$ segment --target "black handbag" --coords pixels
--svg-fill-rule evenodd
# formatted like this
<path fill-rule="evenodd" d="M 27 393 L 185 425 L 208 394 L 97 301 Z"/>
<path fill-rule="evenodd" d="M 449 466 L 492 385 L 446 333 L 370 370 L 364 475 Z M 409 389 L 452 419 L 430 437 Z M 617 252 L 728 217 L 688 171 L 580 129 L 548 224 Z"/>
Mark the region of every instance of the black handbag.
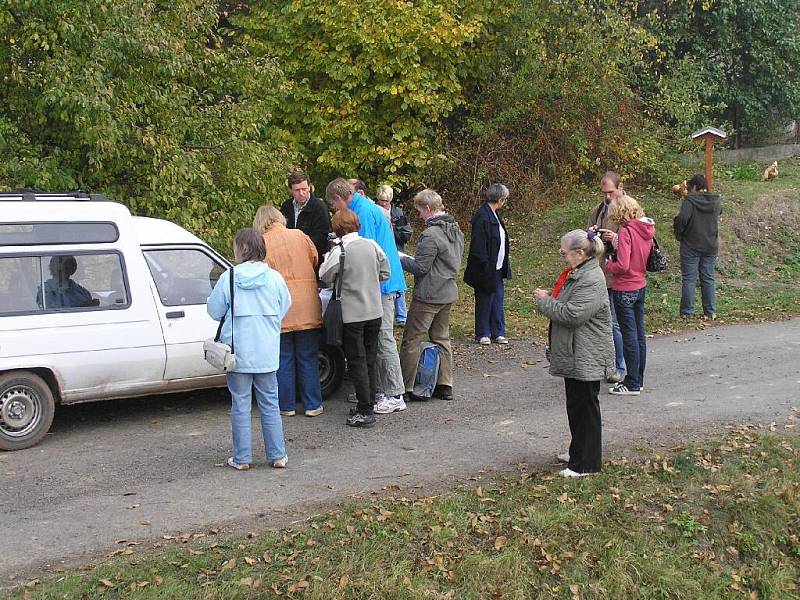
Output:
<path fill-rule="evenodd" d="M 662 272 L 666 270 L 669 262 L 666 254 L 662 252 L 654 236 L 652 246 L 646 264 L 646 270 L 649 272 Z"/>
<path fill-rule="evenodd" d="M 339 268 L 338 273 L 334 281 L 334 292 L 328 304 L 323 317 L 324 340 L 326 345 L 335 346 L 341 346 L 343 342 L 343 331 L 344 327 L 341 300 L 341 293 L 343 270 L 345 257 L 344 244 L 340 242 L 340 249 Z"/>

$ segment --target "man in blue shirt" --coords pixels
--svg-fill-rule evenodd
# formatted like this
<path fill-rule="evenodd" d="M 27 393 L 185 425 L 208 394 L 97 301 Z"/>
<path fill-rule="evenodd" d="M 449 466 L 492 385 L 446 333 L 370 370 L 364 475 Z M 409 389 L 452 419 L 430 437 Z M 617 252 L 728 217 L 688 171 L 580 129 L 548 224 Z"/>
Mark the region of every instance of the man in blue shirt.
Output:
<path fill-rule="evenodd" d="M 390 267 L 390 278 L 381 284 L 383 315 L 379 339 L 376 369 L 378 373 L 378 397 L 376 397 L 375 413 L 382 414 L 405 410 L 406 406 L 403 397 L 405 389 L 396 341 L 393 334 L 394 314 L 394 299 L 397 293 L 406 291 L 405 279 L 391 226 L 382 209 L 360 191 L 355 192 L 351 183 L 343 179 L 336 179 L 328 186 L 332 193 L 329 199 L 335 211 L 349 208 L 358 216 L 360 223 L 359 235 L 364 238 L 372 239 L 378 244 L 387 256 Z"/>

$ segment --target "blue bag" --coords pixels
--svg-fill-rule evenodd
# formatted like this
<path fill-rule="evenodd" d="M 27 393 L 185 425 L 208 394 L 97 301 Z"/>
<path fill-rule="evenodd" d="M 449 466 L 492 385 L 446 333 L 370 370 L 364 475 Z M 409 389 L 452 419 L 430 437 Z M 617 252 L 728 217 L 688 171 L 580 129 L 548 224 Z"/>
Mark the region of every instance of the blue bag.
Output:
<path fill-rule="evenodd" d="M 420 356 L 413 389 L 413 394 L 418 397 L 427 399 L 431 398 L 438 380 L 438 374 L 440 362 L 439 352 L 440 350 L 437 344 L 427 342 L 422 344 Z"/>

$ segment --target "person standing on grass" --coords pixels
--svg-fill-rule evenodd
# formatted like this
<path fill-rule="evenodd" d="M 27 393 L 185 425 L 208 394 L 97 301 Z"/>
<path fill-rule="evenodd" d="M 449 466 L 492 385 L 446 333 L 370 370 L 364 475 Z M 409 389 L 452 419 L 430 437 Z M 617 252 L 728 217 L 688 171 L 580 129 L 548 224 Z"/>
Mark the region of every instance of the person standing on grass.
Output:
<path fill-rule="evenodd" d="M 319 256 L 323 256 L 328 249 L 327 235 L 330 231 L 330 217 L 328 208 L 323 201 L 314 196 L 309 176 L 301 171 L 295 171 L 289 175 L 287 182 L 291 197 L 284 202 L 280 209 L 286 220 L 286 227 L 290 229 L 299 229 L 312 240 Z"/>
<path fill-rule="evenodd" d="M 289 291 L 281 275 L 264 263 L 265 249 L 262 236 L 252 228 L 245 228 L 236 233 L 233 246 L 236 265 L 233 270 L 234 284 L 234 298 L 230 293 L 230 269 L 224 272 L 215 285 L 207 302 L 208 313 L 215 320 L 224 319 L 219 341 L 233 346 L 236 358 L 234 369 L 227 372 L 227 383 L 232 399 L 231 415 L 233 446 L 233 455 L 227 461 L 227 465 L 238 470 L 248 470 L 253 462 L 251 436 L 251 408 L 254 389 L 259 412 L 267 457 L 273 468 L 285 468 L 288 461 L 279 411 L 277 375 L 279 364 L 281 322 L 291 306 Z"/>
<path fill-rule="evenodd" d="M 344 261 L 341 282 L 341 301 L 344 326 L 343 344 L 348 370 L 356 392 L 357 406 L 347 419 L 346 424 L 353 427 L 370 427 L 375 424 L 374 407 L 377 388 L 377 363 L 378 341 L 383 311 L 381 300 L 380 282 L 389 279 L 389 265 L 386 256 L 378 244 L 373 240 L 360 237 L 358 232 L 360 225 L 357 215 L 347 208 L 339 208 L 332 220 L 333 231 L 341 241 L 326 255 L 318 273 L 323 282 L 333 285 L 339 272 L 340 256 L 344 251 Z M 341 182 L 349 189 L 349 184 L 343 180 L 333 180 L 326 190 L 326 198 L 331 199 L 332 194 L 342 194 Z"/>
<path fill-rule="evenodd" d="M 397 248 L 399 253 L 403 253 L 405 245 L 411 238 L 413 231 L 402 209 L 397 205 L 392 203 L 394 193 L 392 188 L 387 185 L 381 185 L 377 191 L 375 201 L 381 208 L 388 212 Z M 407 315 L 407 309 L 405 296 L 405 292 L 397 292 L 395 299 L 395 323 L 400 326 L 405 326 Z"/>
<path fill-rule="evenodd" d="M 600 186 L 603 199 L 590 213 L 587 229 L 600 232 L 605 246 L 606 255 L 610 255 L 612 251 L 611 241 L 617 230 L 616 226 L 610 220 L 610 205 L 613 200 L 627 195 L 620 176 L 616 171 L 607 171 L 600 180 Z M 618 383 L 623 380 L 626 368 L 623 347 L 623 340 L 614 305 L 612 296 L 611 275 L 605 271 L 605 264 L 601 263 L 606 279 L 608 293 L 612 319 L 612 329 L 615 352 L 616 369 L 606 381 L 610 383 Z"/>
<path fill-rule="evenodd" d="M 504 222 L 497 212 L 505 205 L 509 196 L 509 189 L 503 184 L 496 183 L 489 186 L 486 193 L 486 201 L 475 213 L 471 221 L 471 236 L 466 268 L 464 274 L 464 281 L 475 291 L 475 341 L 483 345 L 488 345 L 493 342 L 500 344 L 507 344 L 504 308 L 504 279 L 511 279 L 512 275 L 509 257 L 509 238 Z"/>
<path fill-rule="evenodd" d="M 297 396 L 302 399 L 304 416 L 315 417 L 323 413 L 321 386 L 319 376 L 319 338 L 322 325 L 321 303 L 317 286 L 316 269 L 318 262 L 317 250 L 309 237 L 298 229 L 286 229 L 285 218 L 278 209 L 270 205 L 264 205 L 257 210 L 253 225 L 254 229 L 262 234 L 266 251 L 265 262 L 283 276 L 292 298 L 292 305 L 282 322 L 280 341 L 280 364 L 277 374 L 280 410 L 281 416 L 295 416 Z"/>
<path fill-rule="evenodd" d="M 394 301 L 396 294 L 406 290 L 406 283 L 390 224 L 381 208 L 360 192 L 354 192 L 351 184 L 346 180 L 340 178 L 330 182 L 326 189 L 326 197 L 336 212 L 346 208 L 355 213 L 360 223 L 359 234 L 362 238 L 374 240 L 383 251 L 389 263 L 390 276 L 380 284 L 381 302 L 383 309 L 378 345 L 377 371 L 378 375 L 377 395 L 376 402 L 384 409 L 402 410 L 404 403 L 404 385 L 396 341 L 394 335 Z M 363 189 L 363 182 L 358 182 L 359 187 Z"/>
<path fill-rule="evenodd" d="M 602 460 L 602 432 L 601 415 L 598 395 L 601 381 L 614 370 L 614 353 L 611 332 L 611 317 L 605 278 L 599 263 L 603 256 L 604 246 L 598 232 L 577 229 L 562 236 L 559 253 L 566 266 L 556 282 L 551 293 L 539 288 L 535 289 L 533 296 L 538 308 L 550 321 L 547 351 L 551 375 L 564 378 L 567 414 L 571 436 L 569 452 L 557 456 L 568 465 L 559 474 L 565 477 L 579 477 L 600 471 Z"/>
<path fill-rule="evenodd" d="M 414 385 L 422 343 L 428 339 L 440 347 L 440 359 L 438 379 L 432 396 L 447 400 L 453 400 L 452 350 L 449 329 L 449 322 L 452 305 L 458 298 L 456 275 L 460 267 L 464 248 L 464 237 L 457 223 L 451 215 L 445 213 L 442 199 L 438 193 L 431 189 L 425 189 L 415 196 L 414 205 L 426 228 L 420 235 L 414 257 L 403 255 L 401 261 L 404 269 L 414 275 L 415 281 L 411 304 L 401 346 L 400 357 L 407 399 L 420 400 L 413 393 Z"/>
<path fill-rule="evenodd" d="M 694 312 L 695 287 L 699 271 L 702 303 L 704 316 L 712 320 L 716 318 L 715 264 L 718 252 L 719 238 L 719 218 L 722 211 L 720 196 L 709 192 L 706 179 L 702 174 L 696 174 L 688 182 L 688 195 L 684 198 L 679 212 L 673 220 L 673 228 L 676 239 L 680 242 L 681 291 L 680 316 L 686 318 L 692 317 Z"/>
<path fill-rule="evenodd" d="M 612 275 L 612 296 L 622 335 L 626 369 L 626 374 L 623 381 L 614 385 L 609 391 L 612 395 L 639 395 L 644 384 L 647 348 L 644 316 L 646 295 L 646 265 L 655 234 L 655 222 L 647 217 L 638 202 L 629 196 L 624 196 L 611 202 L 610 215 L 611 222 L 618 230 L 611 240 L 614 251 L 605 261 L 605 270 Z"/>

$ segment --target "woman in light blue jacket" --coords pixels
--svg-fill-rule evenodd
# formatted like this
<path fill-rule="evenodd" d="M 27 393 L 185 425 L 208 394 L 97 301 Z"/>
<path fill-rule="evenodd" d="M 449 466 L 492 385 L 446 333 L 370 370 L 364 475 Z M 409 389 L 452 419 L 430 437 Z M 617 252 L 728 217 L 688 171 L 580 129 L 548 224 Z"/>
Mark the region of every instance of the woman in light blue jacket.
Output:
<path fill-rule="evenodd" d="M 250 227 L 238 231 L 234 239 L 234 254 L 237 265 L 234 269 L 234 292 L 233 337 L 231 320 L 230 271 L 226 271 L 219 279 L 207 301 L 208 312 L 215 321 L 224 318 L 220 341 L 233 346 L 236 357 L 235 369 L 227 372 L 227 383 L 232 399 L 231 419 L 232 423 L 233 455 L 227 461 L 228 466 L 241 470 L 248 470 L 252 461 L 251 426 L 251 401 L 254 388 L 259 410 L 267 458 L 274 468 L 284 468 L 288 462 L 279 412 L 277 380 L 276 374 L 279 364 L 281 322 L 291 304 L 291 298 L 282 276 L 264 263 L 265 248 L 262 236 Z"/>

